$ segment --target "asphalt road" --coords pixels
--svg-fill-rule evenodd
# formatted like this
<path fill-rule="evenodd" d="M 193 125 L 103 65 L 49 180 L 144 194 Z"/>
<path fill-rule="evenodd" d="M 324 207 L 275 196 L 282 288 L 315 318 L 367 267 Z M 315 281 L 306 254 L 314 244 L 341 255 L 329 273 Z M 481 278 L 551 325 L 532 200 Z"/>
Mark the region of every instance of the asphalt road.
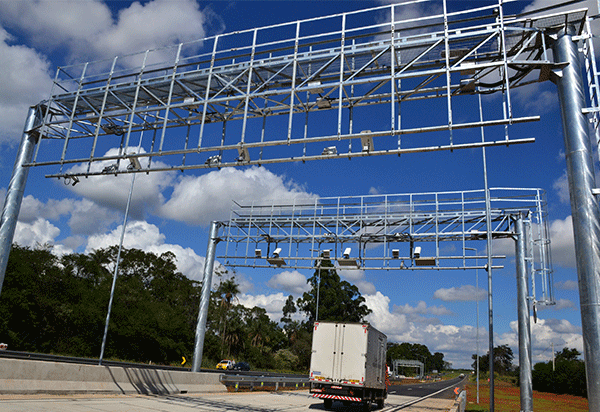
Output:
<path fill-rule="evenodd" d="M 307 390 L 294 392 L 262 392 L 220 393 L 197 395 L 154 396 L 140 395 L 105 395 L 57 396 L 39 395 L 0 397 L 0 411 L 5 412 L 44 412 L 48 411 L 67 412 L 190 412 L 314 412 L 325 411 L 323 401 L 311 397 Z M 453 404 L 453 400 L 431 398 L 410 406 L 405 405 L 416 398 L 396 395 L 389 395 L 382 412 L 434 412 L 447 411 Z M 348 407 L 337 401 L 332 409 L 337 412 L 350 412 L 361 411 L 360 407 Z"/>
<path fill-rule="evenodd" d="M 388 393 L 393 395 L 417 397 L 425 397 L 446 388 L 448 389 L 433 396 L 441 398 L 455 397 L 454 389 L 457 387 L 462 387 L 463 378 L 457 378 L 449 380 L 439 381 L 431 383 L 419 383 L 412 385 L 393 385 L 388 388 Z"/>
<path fill-rule="evenodd" d="M 0 412 L 44 412 L 48 411 L 73 412 L 127 412 L 131 411 L 150 412 L 203 412 L 216 412 L 294 412 L 325 411 L 323 400 L 312 398 L 306 389 L 292 392 L 231 392 L 161 396 L 149 395 L 85 395 L 63 396 L 39 395 L 0 395 Z M 449 410 L 455 397 L 450 395 L 461 379 L 452 380 L 427 384 L 421 383 L 409 386 L 404 385 L 392 386 L 382 412 L 428 412 Z M 335 402 L 333 410 L 339 412 L 355 412 L 361 408 L 344 406 L 341 402 Z M 428 399 L 412 404 L 418 397 L 429 395 L 445 387 L 450 387 L 448 390 Z"/>

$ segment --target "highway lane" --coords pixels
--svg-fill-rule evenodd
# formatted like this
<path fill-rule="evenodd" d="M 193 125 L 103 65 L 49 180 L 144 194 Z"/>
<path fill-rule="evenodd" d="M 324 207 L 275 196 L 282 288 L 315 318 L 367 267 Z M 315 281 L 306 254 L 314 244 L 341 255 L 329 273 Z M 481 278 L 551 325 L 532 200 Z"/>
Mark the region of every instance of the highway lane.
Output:
<path fill-rule="evenodd" d="M 424 397 L 430 395 L 443 389 L 448 388 L 447 391 L 444 391 L 437 394 L 436 397 L 450 397 L 455 396 L 454 389 L 457 387 L 463 388 L 463 378 L 456 378 L 448 380 L 438 381 L 430 383 L 418 383 L 407 385 L 391 385 L 388 389 L 388 393 L 396 395 L 416 397 Z"/>
<path fill-rule="evenodd" d="M 200 394 L 189 394 L 160 396 L 156 395 L 82 395 L 62 396 L 40 395 L 0 395 L 0 410 L 4 412 L 44 412 L 49 411 L 72 412 L 127 412 L 131 411 L 150 412 L 210 412 L 296 412 L 325 411 L 323 400 L 312 398 L 306 389 L 292 392 L 227 392 Z M 403 385 L 390 387 L 390 393 L 381 412 L 425 412 L 447 410 L 452 406 L 454 397 L 440 393 L 441 399 L 436 396 L 413 404 L 418 399 L 415 394 L 432 394 L 444 387 L 449 387 L 450 393 L 460 380 L 445 381 L 429 384 L 421 383 L 409 386 Z M 352 412 L 362 410 L 358 407 L 348 407 L 339 402 L 334 402 L 333 410 L 339 412 Z"/>
<path fill-rule="evenodd" d="M 37 395 L 0 397 L 0 410 L 4 412 L 45 412 L 49 411 L 72 412 L 139 412 L 259 412 L 316 412 L 325 410 L 322 400 L 313 398 L 307 391 L 297 391 L 293 392 L 262 392 L 220 393 L 197 395 L 154 396 L 140 395 L 103 395 L 59 396 Z M 418 412 L 447 411 L 454 402 L 446 399 L 428 399 L 411 406 L 404 406 L 413 397 L 390 395 L 382 412 Z M 334 403 L 333 410 L 337 412 L 351 412 L 360 411 L 360 407 L 347 407 L 340 403 Z"/>

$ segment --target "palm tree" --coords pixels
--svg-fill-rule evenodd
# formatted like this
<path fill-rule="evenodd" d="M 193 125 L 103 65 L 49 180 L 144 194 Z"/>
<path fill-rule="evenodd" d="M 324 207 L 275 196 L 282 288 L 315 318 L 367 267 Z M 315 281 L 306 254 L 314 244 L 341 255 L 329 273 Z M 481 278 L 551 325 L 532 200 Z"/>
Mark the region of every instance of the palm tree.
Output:
<path fill-rule="evenodd" d="M 221 355 L 223 355 L 223 350 L 225 343 L 227 328 L 227 321 L 229 312 L 232 306 L 232 302 L 235 298 L 237 301 L 237 295 L 240 291 L 239 286 L 235 281 L 235 277 L 221 281 L 216 291 L 217 296 L 220 301 L 220 309 L 221 314 L 219 327 L 222 344 L 222 350 Z"/>

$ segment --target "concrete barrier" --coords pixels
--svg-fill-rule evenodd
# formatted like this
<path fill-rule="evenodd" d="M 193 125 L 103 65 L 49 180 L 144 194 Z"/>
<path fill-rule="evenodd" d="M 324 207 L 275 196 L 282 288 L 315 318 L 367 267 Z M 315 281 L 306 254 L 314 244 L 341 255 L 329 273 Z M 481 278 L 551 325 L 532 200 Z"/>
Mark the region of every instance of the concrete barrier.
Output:
<path fill-rule="evenodd" d="M 192 393 L 223 392 L 227 389 L 219 381 L 219 373 L 196 373 L 181 371 L 158 370 L 142 368 L 86 365 L 41 361 L 8 359 L 0 358 L 0 394 L 21 394 L 44 393 L 53 394 L 80 393 L 159 394 Z"/>
<path fill-rule="evenodd" d="M 466 408 L 467 397 L 467 393 L 466 390 L 462 390 L 457 397 L 454 403 L 454 404 L 450 410 L 450 412 L 464 412 Z"/>

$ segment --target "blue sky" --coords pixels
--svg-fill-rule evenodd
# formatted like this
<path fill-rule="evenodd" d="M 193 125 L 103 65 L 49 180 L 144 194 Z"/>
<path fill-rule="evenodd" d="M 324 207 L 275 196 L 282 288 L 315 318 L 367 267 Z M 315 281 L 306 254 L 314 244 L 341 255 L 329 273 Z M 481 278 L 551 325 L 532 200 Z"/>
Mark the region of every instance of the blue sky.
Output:
<path fill-rule="evenodd" d="M 96 60 L 227 32 L 387 4 L 368 1 L 232 1 L 156 0 L 142 3 L 125 1 L 0 1 L 0 198 L 4 198 L 28 106 L 47 98 L 57 65 Z M 180 271 L 195 280 L 201 277 L 207 243 L 207 224 L 214 219 L 227 220 L 232 199 L 249 201 L 300 196 L 319 197 L 483 189 L 481 150 L 469 149 L 459 151 L 271 165 L 259 168 L 223 169 L 209 172 L 159 173 L 138 176 L 124 245 L 160 253 L 169 250 L 176 254 Z M 546 82 L 515 91 L 513 105 L 521 116 L 541 115 L 541 121 L 515 128 L 510 138 L 536 137 L 535 143 L 487 149 L 489 187 L 541 188 L 547 191 L 557 305 L 539 312 L 537 324 L 532 324 L 534 362 L 550 360 L 552 342 L 557 350 L 567 345 L 582 350 L 581 327 L 571 221 L 558 98 L 554 84 Z M 387 334 L 390 341 L 425 343 L 432 352 L 440 351 L 456 367 L 469 367 L 475 348 L 475 273 L 433 271 L 396 274 L 392 272 L 346 271 L 342 276 L 359 286 L 373 312 L 368 321 Z M 15 238 L 20 245 L 53 244 L 55 253 L 85 252 L 118 243 L 130 178 L 124 175 L 87 181 L 72 187 L 43 176 L 57 170 L 33 168 L 30 172 Z M 265 307 L 273 319 L 279 319 L 287 295 L 300 296 L 312 272 L 280 269 L 257 271 L 238 269 L 236 277 L 242 288 L 240 303 Z M 509 344 L 517 352 L 514 250 L 497 245 L 507 256 L 504 269 L 494 272 L 495 344 Z M 487 347 L 487 299 L 480 300 L 481 354 Z M 508 6 L 514 12 L 537 5 L 520 0 Z M 407 121 L 417 123 L 426 114 L 415 111 Z M 457 116 L 466 115 L 470 108 L 456 108 Z M 479 287 L 486 285 L 485 273 L 480 271 Z M 426 7 L 440 10 L 441 2 Z M 595 13 L 595 0 L 588 3 Z"/>

